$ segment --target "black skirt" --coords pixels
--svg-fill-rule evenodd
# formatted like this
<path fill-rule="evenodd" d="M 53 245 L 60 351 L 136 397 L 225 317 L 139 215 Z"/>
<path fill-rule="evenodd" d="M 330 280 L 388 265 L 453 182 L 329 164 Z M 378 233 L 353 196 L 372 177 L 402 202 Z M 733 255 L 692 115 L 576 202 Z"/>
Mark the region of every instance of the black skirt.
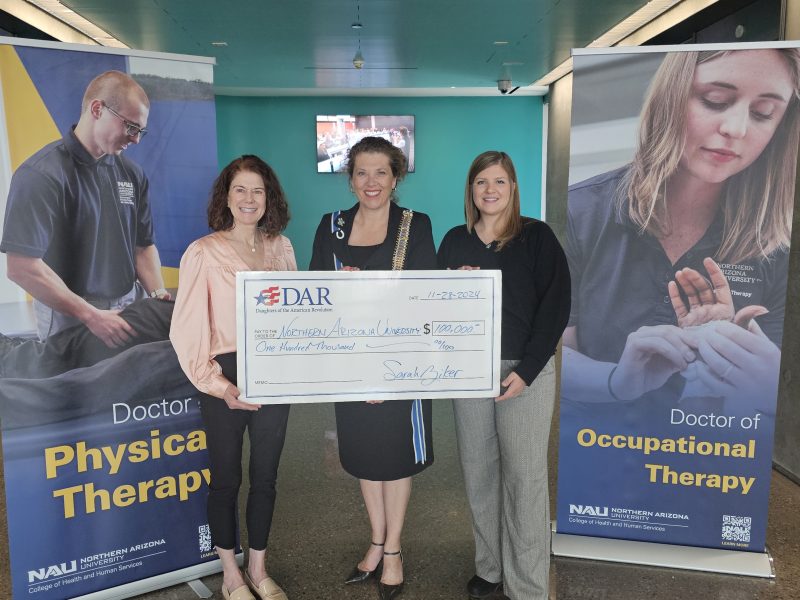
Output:
<path fill-rule="evenodd" d="M 377 404 L 368 404 L 362 401 L 337 403 L 335 407 L 340 460 L 345 471 L 357 478 L 375 481 L 391 481 L 415 475 L 433 463 L 432 424 L 431 400 L 421 400 L 422 410 L 415 416 L 412 408 L 415 400 L 392 400 Z M 347 246 L 353 266 L 365 269 L 373 256 L 382 246 L 394 244 L 394 236 L 388 235 L 386 243 L 376 246 Z M 418 450 L 425 449 L 425 460 L 415 457 L 415 443 L 414 439 L 415 421 L 418 434 L 417 445 Z M 381 267 L 389 270 L 392 266 L 387 263 Z M 432 266 L 436 265 L 432 256 Z"/>
<path fill-rule="evenodd" d="M 388 481 L 400 479 L 417 474 L 433 463 L 431 400 L 422 400 L 421 419 L 418 419 L 420 435 L 419 442 L 423 440 L 426 454 L 424 462 L 415 462 L 412 413 L 413 400 L 392 400 L 377 404 L 368 404 L 362 401 L 337 403 L 335 407 L 340 460 L 345 471 L 357 478 L 376 481 Z"/>

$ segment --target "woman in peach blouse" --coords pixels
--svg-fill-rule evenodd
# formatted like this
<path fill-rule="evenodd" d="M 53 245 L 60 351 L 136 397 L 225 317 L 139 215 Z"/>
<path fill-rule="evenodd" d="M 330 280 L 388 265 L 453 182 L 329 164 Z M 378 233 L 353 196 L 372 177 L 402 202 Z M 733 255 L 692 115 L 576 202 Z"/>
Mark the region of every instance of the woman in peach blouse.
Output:
<path fill-rule="evenodd" d="M 276 496 L 276 478 L 288 420 L 289 405 L 257 406 L 241 401 L 236 383 L 236 329 L 235 290 L 236 272 L 248 270 L 297 270 L 291 242 L 281 234 L 289 219 L 288 206 L 278 179 L 271 167 L 254 155 L 246 155 L 236 159 L 224 168 L 214 183 L 208 211 L 208 222 L 213 233 L 193 242 L 182 257 L 179 275 L 179 291 L 169 334 L 183 370 L 200 392 L 200 405 L 205 428 L 210 462 L 211 480 L 207 508 L 212 540 L 223 566 L 223 597 L 234 600 L 252 600 L 254 593 L 263 600 L 286 600 L 287 596 L 267 574 L 265 566 L 266 550 Z M 249 546 L 248 564 L 243 576 L 235 562 L 237 498 L 242 479 L 242 441 L 246 429 L 250 439 L 249 488 L 246 521 Z"/>

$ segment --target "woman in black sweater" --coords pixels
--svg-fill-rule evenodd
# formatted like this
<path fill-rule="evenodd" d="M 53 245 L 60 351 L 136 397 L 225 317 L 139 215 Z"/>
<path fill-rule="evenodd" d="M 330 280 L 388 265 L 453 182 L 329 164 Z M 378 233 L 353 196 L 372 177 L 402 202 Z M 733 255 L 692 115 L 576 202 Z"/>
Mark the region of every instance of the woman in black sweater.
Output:
<path fill-rule="evenodd" d="M 554 353 L 568 320 L 570 303 L 570 278 L 565 254 L 551 229 L 541 221 L 521 216 L 516 174 L 511 158 L 503 152 L 491 151 L 479 155 L 470 166 L 465 191 L 465 224 L 448 231 L 437 253 L 440 269 L 501 269 L 502 285 L 501 394 L 498 398 L 454 400 L 457 440 L 472 515 L 476 546 L 476 575 L 466 584 L 471 598 L 487 598 L 500 589 L 512 600 L 546 600 L 550 549 L 547 455 L 549 430 L 555 399 Z"/>

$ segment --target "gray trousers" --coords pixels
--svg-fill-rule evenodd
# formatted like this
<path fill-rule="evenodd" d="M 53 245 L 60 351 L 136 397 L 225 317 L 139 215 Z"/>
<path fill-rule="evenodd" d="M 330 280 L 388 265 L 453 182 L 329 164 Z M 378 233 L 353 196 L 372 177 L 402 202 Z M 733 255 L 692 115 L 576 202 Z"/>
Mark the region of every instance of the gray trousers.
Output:
<path fill-rule="evenodd" d="M 489 582 L 503 581 L 505 594 L 512 600 L 547 600 L 551 535 L 550 526 L 547 467 L 548 440 L 555 398 L 555 366 L 552 357 L 536 380 L 517 397 L 497 403 L 492 398 L 453 400 L 458 447 L 472 516 L 476 550 L 476 574 Z M 505 378 L 518 362 L 503 360 L 501 377 Z"/>

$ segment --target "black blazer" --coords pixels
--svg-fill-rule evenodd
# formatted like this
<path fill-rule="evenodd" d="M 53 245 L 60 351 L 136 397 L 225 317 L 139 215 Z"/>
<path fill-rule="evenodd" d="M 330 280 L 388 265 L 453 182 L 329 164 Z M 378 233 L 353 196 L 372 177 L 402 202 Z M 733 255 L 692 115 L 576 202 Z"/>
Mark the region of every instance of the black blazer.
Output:
<path fill-rule="evenodd" d="M 359 203 L 350 208 L 340 213 L 336 227 L 332 227 L 331 219 L 332 213 L 328 213 L 323 216 L 315 235 L 309 270 L 335 270 L 334 253 L 344 266 L 354 266 L 348 242 Z M 437 268 L 437 260 L 430 219 L 425 213 L 414 212 L 409 233 L 409 238 L 404 268 L 424 270 Z M 364 266 L 364 270 L 391 270 L 394 250 L 404 209 L 391 202 L 386 238 L 372 255 Z M 337 236 L 336 229 L 340 230 Z"/>

